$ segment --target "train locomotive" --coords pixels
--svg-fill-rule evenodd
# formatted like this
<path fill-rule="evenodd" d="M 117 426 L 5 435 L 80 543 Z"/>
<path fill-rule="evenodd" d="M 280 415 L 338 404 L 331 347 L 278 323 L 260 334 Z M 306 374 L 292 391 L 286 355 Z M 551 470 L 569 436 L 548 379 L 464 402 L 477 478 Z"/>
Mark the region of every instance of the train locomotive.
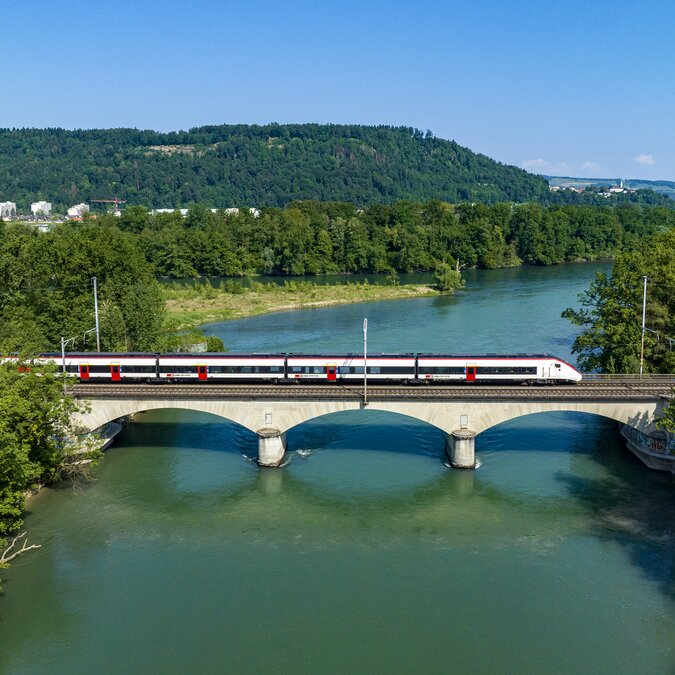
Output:
<path fill-rule="evenodd" d="M 38 361 L 65 364 L 66 374 L 78 378 L 80 382 L 103 383 L 161 383 L 165 382 L 196 383 L 260 382 L 286 384 L 296 383 L 331 384 L 364 382 L 364 356 L 357 354 L 283 354 L 176 353 L 172 354 L 140 353 L 67 353 L 64 360 L 60 353 L 42 354 Z M 408 354 L 374 354 L 367 357 L 367 381 L 414 384 L 515 384 L 571 384 L 582 380 L 582 374 L 566 361 L 548 354 L 510 354 L 450 355 L 412 353 Z"/>

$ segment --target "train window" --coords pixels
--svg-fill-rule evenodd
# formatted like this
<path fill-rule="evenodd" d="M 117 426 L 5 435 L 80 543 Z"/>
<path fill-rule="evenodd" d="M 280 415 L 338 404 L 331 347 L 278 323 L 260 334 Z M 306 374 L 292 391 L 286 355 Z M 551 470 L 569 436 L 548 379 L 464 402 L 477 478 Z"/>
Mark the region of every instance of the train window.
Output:
<path fill-rule="evenodd" d="M 423 366 L 419 368 L 419 374 L 446 374 L 463 375 L 465 371 L 464 367 L 439 367 Z"/>
<path fill-rule="evenodd" d="M 143 365 L 134 365 L 130 366 L 123 366 L 125 372 L 132 373 L 155 373 L 156 371 L 155 366 Z"/>
<path fill-rule="evenodd" d="M 94 373 L 103 374 L 110 374 L 110 365 L 90 365 L 89 368 L 90 374 L 96 374 Z M 121 372 L 127 372 L 128 369 L 125 365 L 123 368 L 119 368 Z"/>
<path fill-rule="evenodd" d="M 502 367 L 490 367 L 481 366 L 477 367 L 477 374 L 488 375 L 511 375 L 532 374 L 536 374 L 537 370 L 536 367 L 512 367 L 508 366 Z"/>
<path fill-rule="evenodd" d="M 368 373 L 373 374 L 380 374 L 380 367 L 372 366 L 374 367 L 368 367 Z"/>
<path fill-rule="evenodd" d="M 324 367 L 320 366 L 314 366 L 311 371 L 312 372 L 315 374 L 323 374 L 324 372 Z"/>

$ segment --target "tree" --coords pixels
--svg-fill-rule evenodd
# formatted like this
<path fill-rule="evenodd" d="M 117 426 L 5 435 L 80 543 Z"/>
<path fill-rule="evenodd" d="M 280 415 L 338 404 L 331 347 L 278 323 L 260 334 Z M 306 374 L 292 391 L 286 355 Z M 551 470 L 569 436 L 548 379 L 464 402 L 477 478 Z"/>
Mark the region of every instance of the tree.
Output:
<path fill-rule="evenodd" d="M 675 390 L 671 393 L 671 397 L 669 402 L 663 410 L 663 415 L 656 423 L 658 427 L 667 431 L 672 434 L 675 434 Z"/>
<path fill-rule="evenodd" d="M 645 370 L 655 372 L 673 372 L 675 368 L 675 352 L 671 351 L 671 341 L 675 335 L 675 265 L 672 253 L 675 248 L 675 229 L 645 240 L 636 251 L 618 255 L 610 277 L 599 273 L 588 290 L 580 295 L 581 309 L 567 308 L 562 315 L 583 329 L 573 344 L 573 352 L 577 354 L 580 366 L 586 371 L 617 372 L 637 372 L 639 368 L 641 339 L 641 316 L 643 289 L 642 279 L 645 274 L 650 282 L 646 310 L 646 325 L 649 329 L 645 336 Z"/>
<path fill-rule="evenodd" d="M 224 344 L 222 339 L 215 336 L 206 336 L 207 352 L 212 353 L 221 353 L 227 351 Z"/>
<path fill-rule="evenodd" d="M 83 408 L 73 397 L 63 394 L 63 383 L 56 365 L 37 365 L 28 361 L 7 361 L 0 365 L 0 555 L 6 562 L 11 555 L 12 544 L 6 549 L 8 537 L 17 532 L 23 522 L 23 511 L 26 492 L 38 485 L 48 483 L 67 476 L 73 476 L 82 471 L 84 460 L 96 460 L 101 453 L 88 447 L 86 441 L 78 440 L 78 431 L 73 422 L 73 415 Z"/>
<path fill-rule="evenodd" d="M 443 292 L 454 292 L 454 290 L 464 286 L 464 282 L 458 269 L 447 263 L 441 263 L 436 269 L 434 273 L 434 277 L 436 281 L 436 288 Z"/>

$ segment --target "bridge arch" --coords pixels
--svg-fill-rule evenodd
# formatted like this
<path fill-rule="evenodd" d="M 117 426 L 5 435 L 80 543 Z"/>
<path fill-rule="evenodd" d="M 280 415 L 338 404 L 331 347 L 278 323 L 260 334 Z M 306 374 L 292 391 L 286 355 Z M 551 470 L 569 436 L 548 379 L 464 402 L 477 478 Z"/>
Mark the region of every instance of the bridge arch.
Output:
<path fill-rule="evenodd" d="M 502 423 L 524 416 L 546 412 L 577 412 L 598 415 L 643 430 L 650 426 L 653 422 L 655 414 L 664 403 L 657 400 L 637 403 L 630 401 L 552 401 L 548 400 L 536 401 L 440 401 L 418 402 L 394 401 L 376 401 L 368 406 L 375 409 L 401 413 L 432 424 L 449 434 L 460 428 L 467 428 L 478 434 Z"/>
<path fill-rule="evenodd" d="M 655 414 L 664 403 L 657 399 L 637 403 L 630 401 L 485 401 L 481 400 L 419 401 L 414 400 L 370 401 L 368 409 L 394 413 L 425 422 L 449 434 L 460 428 L 468 428 L 477 434 L 501 423 L 523 416 L 537 413 L 556 411 L 589 413 L 609 418 L 642 430 L 651 425 Z M 111 421 L 140 412 L 161 409 L 184 409 L 213 414 L 234 422 L 254 432 L 266 427 L 272 427 L 284 433 L 305 422 L 336 412 L 362 409 L 362 403 L 357 400 L 246 400 L 212 399 L 200 397 L 174 398 L 159 397 L 151 399 L 120 398 L 116 399 L 103 398 L 90 400 L 90 410 L 80 415 L 79 420 L 83 427 L 92 431 Z"/>
<path fill-rule="evenodd" d="M 263 427 L 274 427 L 283 433 L 304 422 L 328 414 L 345 410 L 355 410 L 361 407 L 359 401 L 282 401 L 209 399 L 200 397 L 186 398 L 167 398 L 159 396 L 151 399 L 115 398 L 95 398 L 89 401 L 89 410 L 79 415 L 78 421 L 86 430 L 93 431 L 111 421 L 141 412 L 162 409 L 173 409 L 190 410 L 212 414 L 236 423 L 255 433 Z"/>

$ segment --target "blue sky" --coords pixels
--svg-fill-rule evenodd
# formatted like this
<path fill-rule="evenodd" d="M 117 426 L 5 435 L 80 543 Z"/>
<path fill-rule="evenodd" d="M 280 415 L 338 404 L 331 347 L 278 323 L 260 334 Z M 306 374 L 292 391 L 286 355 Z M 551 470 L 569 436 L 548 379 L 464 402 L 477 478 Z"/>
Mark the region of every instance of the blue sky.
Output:
<path fill-rule="evenodd" d="M 2 0 L 0 127 L 48 127 L 84 128 L 125 126 L 169 130 L 219 123 L 322 122 L 409 125 L 428 130 L 499 160 L 537 172 L 564 175 L 660 179 L 675 180 L 675 0 L 592 0 L 555 3 L 530 0 L 362 1 L 327 2 L 254 0 L 239 2 L 156 0 Z"/>

